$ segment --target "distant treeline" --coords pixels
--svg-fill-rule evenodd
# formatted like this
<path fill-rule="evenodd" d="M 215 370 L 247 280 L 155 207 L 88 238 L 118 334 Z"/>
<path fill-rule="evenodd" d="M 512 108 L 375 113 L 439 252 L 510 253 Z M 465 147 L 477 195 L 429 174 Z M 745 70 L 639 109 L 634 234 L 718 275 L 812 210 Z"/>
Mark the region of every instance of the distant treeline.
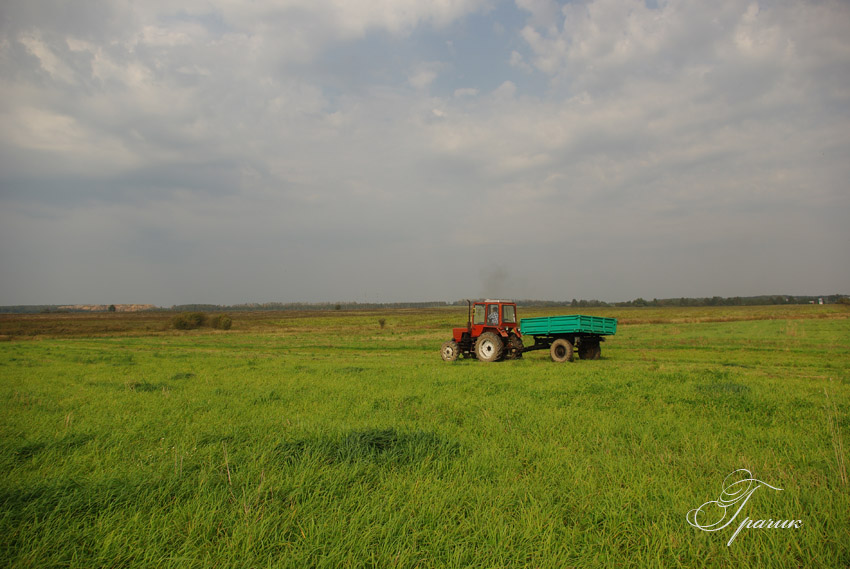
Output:
<path fill-rule="evenodd" d="M 68 306 L 56 305 L 15 305 L 13 306 L 0 306 L 0 313 L 11 314 L 27 314 L 50 313 L 88 313 L 93 311 L 89 309 L 79 308 L 69 308 Z M 98 312 L 105 312 L 108 310 L 102 310 Z"/>
<path fill-rule="evenodd" d="M 533 300 L 518 300 L 516 304 L 524 306 L 549 306 L 580 307 L 662 307 L 666 306 L 677 307 L 724 306 L 747 306 L 770 305 L 803 304 L 827 304 L 846 303 L 850 302 L 850 296 L 836 294 L 834 295 L 810 296 L 776 295 L 768 295 L 745 297 L 710 297 L 654 299 L 650 300 L 639 298 L 630 301 L 614 302 L 608 302 L 596 300 L 547 301 Z"/>
<path fill-rule="evenodd" d="M 223 311 L 308 311 L 360 310 L 377 309 L 410 308 L 430 308 L 448 306 L 447 302 L 432 302 L 371 303 L 345 302 L 305 303 L 280 303 L 276 302 L 262 303 L 251 303 L 232 305 L 193 304 L 177 305 L 172 306 L 170 310 L 179 311 L 204 311 L 208 312 Z"/>
<path fill-rule="evenodd" d="M 566 300 L 560 301 L 527 299 L 515 300 L 518 306 L 553 307 L 598 307 L 685 306 L 689 307 L 710 306 L 740 306 L 802 304 L 833 304 L 850 300 L 846 295 L 836 295 L 816 296 L 767 295 L 747 297 L 720 297 L 656 299 L 648 300 L 641 298 L 620 302 L 608 302 L 597 300 Z M 429 308 L 449 306 L 466 306 L 466 299 L 450 302 L 437 302 L 365 303 L 352 302 L 332 303 L 253 303 L 228 306 L 204 304 L 175 305 L 170 308 L 175 311 L 252 311 L 321 310 L 355 310 L 409 308 Z"/>
<path fill-rule="evenodd" d="M 835 294 L 816 296 L 770 295 L 743 297 L 712 297 L 656 299 L 648 300 L 641 298 L 620 302 L 608 302 L 597 300 L 564 300 L 560 301 L 527 299 L 517 300 L 516 303 L 521 306 L 585 308 L 592 307 L 657 307 L 742 306 L 802 304 L 850 304 L 850 298 L 846 295 Z M 453 302 L 414 302 L 380 303 L 339 302 L 321 303 L 249 303 L 233 305 L 195 304 L 175 305 L 169 308 L 161 307 L 151 308 L 144 311 L 207 312 L 274 311 L 324 311 L 410 308 L 414 309 L 453 306 L 466 306 L 466 300 L 458 300 Z M 20 305 L 16 306 L 0 306 L 0 313 L 14 314 L 106 312 L 108 310 L 94 310 L 81 306 L 77 308 L 66 305 Z"/>

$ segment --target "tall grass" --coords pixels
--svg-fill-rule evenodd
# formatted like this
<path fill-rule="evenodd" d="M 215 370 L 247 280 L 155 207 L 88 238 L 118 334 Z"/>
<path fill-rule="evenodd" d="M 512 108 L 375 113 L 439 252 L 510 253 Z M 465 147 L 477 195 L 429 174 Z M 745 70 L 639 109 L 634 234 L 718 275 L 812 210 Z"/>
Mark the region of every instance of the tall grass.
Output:
<path fill-rule="evenodd" d="M 807 306 L 774 319 L 756 309 L 724 322 L 721 310 L 698 317 L 686 310 L 667 309 L 623 325 L 603 347 L 603 359 L 556 365 L 542 352 L 498 364 L 441 361 L 437 350 L 452 326 L 465 322 L 464 311 L 399 311 L 264 316 L 255 320 L 233 317 L 233 330 L 58 338 L 0 344 L 1 441 L 0 558 L 8 566 L 531 567 L 663 566 L 838 567 L 850 565 L 850 503 L 843 441 L 848 428 L 850 323 L 836 312 L 826 318 Z M 728 548 L 729 532 L 703 533 L 686 524 L 686 512 L 716 498 L 724 476 L 741 467 L 784 491 L 754 494 L 744 513 L 753 519 L 803 519 L 800 530 L 744 530 Z"/>

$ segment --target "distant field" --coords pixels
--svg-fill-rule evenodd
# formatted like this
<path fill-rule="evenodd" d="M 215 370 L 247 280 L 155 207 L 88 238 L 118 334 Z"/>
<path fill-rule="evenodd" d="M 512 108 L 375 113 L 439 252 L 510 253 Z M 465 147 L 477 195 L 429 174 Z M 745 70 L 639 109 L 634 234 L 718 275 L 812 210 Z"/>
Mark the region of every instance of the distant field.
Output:
<path fill-rule="evenodd" d="M 332 321 L 351 326 L 374 327 L 382 317 L 388 323 L 391 319 L 397 327 L 423 332 L 430 329 L 444 338 L 447 327 L 466 325 L 466 306 L 441 308 L 337 311 L 282 311 L 234 312 L 234 330 L 275 333 L 288 324 L 302 328 L 322 327 Z M 614 317 L 622 324 L 689 323 L 748 320 L 833 318 L 846 319 L 850 313 L 847 305 L 829 305 L 751 306 L 660 308 L 591 308 L 573 309 L 566 307 L 520 308 L 521 316 L 528 317 L 580 312 L 584 314 Z M 142 311 L 121 313 L 96 313 L 0 314 L 0 335 L 5 339 L 30 339 L 37 337 L 100 336 L 105 335 L 150 335 L 160 333 L 179 333 L 171 329 L 170 322 L 175 313 L 168 311 Z"/>
<path fill-rule="evenodd" d="M 583 309 L 581 313 L 618 317 L 618 333 L 603 345 L 602 360 L 553 364 L 545 352 L 530 352 L 521 360 L 488 364 L 472 361 L 443 362 L 437 352 L 453 326 L 465 324 L 466 308 L 373 311 L 232 313 L 232 330 L 170 331 L 168 313 L 0 315 L 0 425 L 0 535 L 0 560 L 7 566 L 308 567 L 850 567 L 850 485 L 847 469 L 850 429 L 850 310 L 827 306 Z M 740 517 L 803 520 L 798 529 L 744 529 L 728 548 L 732 527 L 710 534 L 687 525 L 687 512 L 718 496 L 724 476 L 741 467 L 782 492 L 761 488 L 746 505 Z M 570 313 L 563 308 L 523 310 L 521 316 Z"/>

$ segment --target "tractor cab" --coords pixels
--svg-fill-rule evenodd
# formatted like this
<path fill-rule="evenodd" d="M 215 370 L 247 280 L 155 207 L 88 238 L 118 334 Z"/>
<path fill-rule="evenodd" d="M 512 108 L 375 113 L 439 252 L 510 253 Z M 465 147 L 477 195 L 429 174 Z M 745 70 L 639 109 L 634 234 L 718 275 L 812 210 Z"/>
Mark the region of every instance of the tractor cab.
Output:
<path fill-rule="evenodd" d="M 469 316 L 467 328 L 453 328 L 453 339 L 445 344 L 442 350 L 443 358 L 451 361 L 462 355 L 466 357 L 473 357 L 483 361 L 494 361 L 507 358 L 509 359 L 521 357 L 522 345 L 517 316 L 516 303 L 511 301 L 487 299 L 483 301 L 469 302 Z"/>
<path fill-rule="evenodd" d="M 512 302 L 500 300 L 486 300 L 481 302 L 475 302 L 472 306 L 472 325 L 473 329 L 480 327 L 494 327 L 498 328 L 501 335 L 507 337 L 507 329 L 514 329 L 517 327 L 516 308 L 516 304 Z M 482 330 L 477 330 L 475 336 L 480 335 Z"/>

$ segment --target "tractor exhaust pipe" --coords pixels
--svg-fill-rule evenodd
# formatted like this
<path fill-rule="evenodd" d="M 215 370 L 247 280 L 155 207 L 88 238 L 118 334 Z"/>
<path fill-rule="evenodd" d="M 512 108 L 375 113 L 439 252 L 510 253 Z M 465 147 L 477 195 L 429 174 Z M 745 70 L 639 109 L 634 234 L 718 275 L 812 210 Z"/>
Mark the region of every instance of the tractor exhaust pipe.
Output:
<path fill-rule="evenodd" d="M 471 334 L 472 330 L 472 313 L 471 302 L 468 298 L 467 300 L 468 306 L 468 321 L 467 328 L 469 333 Z"/>

